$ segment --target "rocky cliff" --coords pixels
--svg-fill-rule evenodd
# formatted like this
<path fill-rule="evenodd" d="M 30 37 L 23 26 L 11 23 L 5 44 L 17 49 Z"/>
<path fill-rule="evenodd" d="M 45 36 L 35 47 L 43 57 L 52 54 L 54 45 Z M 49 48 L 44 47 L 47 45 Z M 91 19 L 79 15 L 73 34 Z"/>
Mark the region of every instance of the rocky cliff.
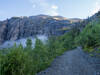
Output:
<path fill-rule="evenodd" d="M 2 43 L 6 41 L 7 40 L 16 40 L 22 38 L 24 38 L 37 35 L 41 35 L 52 36 L 52 35 L 54 36 L 58 36 L 63 34 L 68 31 L 71 27 L 72 26 L 76 24 L 74 23 L 81 21 L 80 19 L 68 19 L 60 16 L 56 16 L 40 15 L 36 15 L 38 16 L 23 17 L 13 17 L 4 21 L 0 21 L 0 43 Z"/>

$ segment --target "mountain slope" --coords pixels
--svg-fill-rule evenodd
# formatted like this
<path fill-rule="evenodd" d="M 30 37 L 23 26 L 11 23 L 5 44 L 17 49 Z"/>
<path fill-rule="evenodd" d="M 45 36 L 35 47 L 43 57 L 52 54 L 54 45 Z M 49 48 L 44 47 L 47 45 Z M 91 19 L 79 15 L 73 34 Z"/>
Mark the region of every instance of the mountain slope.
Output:
<path fill-rule="evenodd" d="M 75 24 L 76 20 L 75 22 L 60 16 L 56 16 L 40 15 L 36 15 L 38 16 L 23 17 L 13 17 L 10 19 L 8 19 L 4 21 L 0 21 L 0 43 L 2 43 L 6 41 L 7 40 L 16 40 L 22 38 L 24 38 L 32 36 L 40 35 L 53 36 L 51 35 L 56 36 L 58 36 L 63 34 L 68 31 L 71 27 L 71 26 Z M 80 21 L 82 20 L 78 20 L 76 21 Z"/>

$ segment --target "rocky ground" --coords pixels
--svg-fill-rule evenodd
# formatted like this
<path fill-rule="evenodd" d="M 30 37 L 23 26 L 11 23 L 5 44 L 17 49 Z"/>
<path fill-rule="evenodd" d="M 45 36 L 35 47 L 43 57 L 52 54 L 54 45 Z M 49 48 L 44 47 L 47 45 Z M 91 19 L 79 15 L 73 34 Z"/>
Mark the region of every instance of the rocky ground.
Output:
<path fill-rule="evenodd" d="M 36 75 L 100 75 L 100 60 L 98 58 L 90 57 L 90 56 L 83 52 L 81 48 L 77 48 L 77 49 L 67 52 L 66 52 L 61 56 L 57 57 L 53 62 L 49 68 L 44 71 L 41 72 Z"/>

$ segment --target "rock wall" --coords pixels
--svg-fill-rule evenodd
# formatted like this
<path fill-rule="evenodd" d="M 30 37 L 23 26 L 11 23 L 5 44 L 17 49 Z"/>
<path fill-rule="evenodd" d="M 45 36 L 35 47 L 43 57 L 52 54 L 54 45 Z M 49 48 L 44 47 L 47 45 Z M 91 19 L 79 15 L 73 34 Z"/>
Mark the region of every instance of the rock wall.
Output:
<path fill-rule="evenodd" d="M 11 40 L 17 40 L 19 39 L 28 37 L 33 36 L 39 35 L 54 36 L 58 36 L 63 34 L 69 30 L 70 30 L 70 28 L 73 24 L 74 26 L 74 20 L 63 18 L 65 17 L 58 16 L 60 17 L 52 16 L 42 15 L 38 15 L 38 16 L 22 17 L 13 17 L 10 19 L 8 19 L 4 21 L 0 21 L 0 43 L 3 43 L 4 41 Z M 75 20 L 75 22 L 77 21 L 81 21 L 79 20 Z"/>

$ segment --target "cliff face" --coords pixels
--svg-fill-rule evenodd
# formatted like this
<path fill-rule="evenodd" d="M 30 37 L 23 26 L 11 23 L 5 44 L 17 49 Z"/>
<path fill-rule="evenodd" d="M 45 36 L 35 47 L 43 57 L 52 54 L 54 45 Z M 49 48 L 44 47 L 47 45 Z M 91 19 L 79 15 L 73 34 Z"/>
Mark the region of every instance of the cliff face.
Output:
<path fill-rule="evenodd" d="M 53 36 L 51 35 L 55 36 L 58 36 L 63 34 L 68 31 L 71 27 L 71 26 L 76 24 L 74 23 L 80 21 L 79 19 L 77 20 L 66 19 L 66 18 L 59 16 L 52 16 L 42 15 L 38 15 L 38 16 L 22 17 L 13 17 L 10 19 L 8 19 L 4 21 L 0 21 L 0 43 L 2 43 L 6 41 L 7 40 L 16 40 L 22 38 L 24 38 L 32 36 L 40 35 Z"/>
<path fill-rule="evenodd" d="M 7 29 L 7 21 L 2 21 L 4 22 L 0 22 L 0 43 L 4 42 L 5 39 L 6 41 Z"/>

